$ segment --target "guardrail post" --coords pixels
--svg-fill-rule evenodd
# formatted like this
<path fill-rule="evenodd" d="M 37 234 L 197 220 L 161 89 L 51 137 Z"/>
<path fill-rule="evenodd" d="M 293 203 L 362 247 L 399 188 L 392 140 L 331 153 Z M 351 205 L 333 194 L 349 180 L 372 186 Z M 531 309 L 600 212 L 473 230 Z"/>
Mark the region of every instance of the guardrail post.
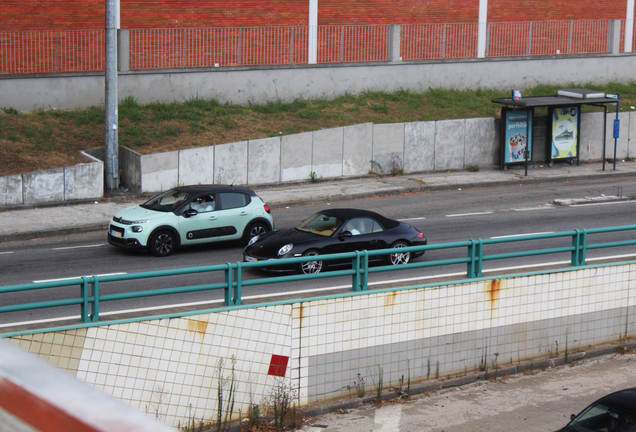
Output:
<path fill-rule="evenodd" d="M 235 277 L 236 281 L 236 285 L 234 289 L 233 302 L 234 305 L 241 305 L 242 277 L 242 263 L 237 261 L 235 270 L 236 272 Z"/>
<path fill-rule="evenodd" d="M 574 249 L 571 255 L 571 266 L 581 266 L 585 265 L 586 255 L 587 233 L 586 229 L 574 229 L 575 233 L 572 237 L 572 245 Z"/>
<path fill-rule="evenodd" d="M 471 278 L 482 277 L 482 266 L 483 248 L 483 244 L 481 239 L 475 240 L 470 239 L 471 244 L 468 248 L 468 257 L 470 260 L 467 264 L 467 277 Z"/>
<path fill-rule="evenodd" d="M 93 280 L 91 294 L 93 298 L 92 307 L 90 318 L 90 322 L 99 322 L 99 281 L 97 276 L 93 276 L 92 279 Z"/>
<path fill-rule="evenodd" d="M 227 267 L 224 272 L 225 272 L 225 281 L 226 285 L 224 289 L 224 300 L 225 306 L 229 306 L 233 305 L 232 295 L 233 283 L 233 268 L 232 263 L 226 263 Z"/>
<path fill-rule="evenodd" d="M 364 291 L 368 290 L 368 267 L 369 269 L 368 261 L 368 252 L 364 249 L 361 253 L 362 262 L 361 263 L 361 275 L 360 288 L 363 292 Z"/>
<path fill-rule="evenodd" d="M 80 295 L 82 298 L 82 303 L 80 307 L 81 311 L 81 322 L 85 323 L 90 321 L 88 310 L 88 277 L 82 277 L 82 283 L 80 286 Z"/>
<path fill-rule="evenodd" d="M 361 251 L 355 251 L 355 256 L 352 260 L 352 268 L 355 272 L 352 276 L 352 291 L 360 291 L 360 259 Z"/>

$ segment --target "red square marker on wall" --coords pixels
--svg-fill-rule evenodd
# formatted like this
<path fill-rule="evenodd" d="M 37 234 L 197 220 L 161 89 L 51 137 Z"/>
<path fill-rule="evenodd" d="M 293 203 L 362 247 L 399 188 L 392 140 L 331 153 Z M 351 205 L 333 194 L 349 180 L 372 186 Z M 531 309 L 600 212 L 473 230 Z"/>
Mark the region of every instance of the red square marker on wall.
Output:
<path fill-rule="evenodd" d="M 287 362 L 288 364 L 289 357 L 286 356 L 272 355 L 269 368 L 268 375 L 271 375 L 280 377 L 284 377 L 286 372 Z"/>

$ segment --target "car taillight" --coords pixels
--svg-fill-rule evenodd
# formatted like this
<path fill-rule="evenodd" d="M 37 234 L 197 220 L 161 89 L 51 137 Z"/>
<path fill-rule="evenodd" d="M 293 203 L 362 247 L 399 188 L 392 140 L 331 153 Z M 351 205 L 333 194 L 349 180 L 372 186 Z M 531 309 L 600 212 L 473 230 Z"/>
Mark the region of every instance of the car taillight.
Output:
<path fill-rule="evenodd" d="M 424 237 L 423 233 L 419 232 L 417 236 L 417 238 L 424 238 Z"/>
<path fill-rule="evenodd" d="M 269 215 L 270 213 L 270 209 L 267 204 L 264 204 L 264 209 Z"/>

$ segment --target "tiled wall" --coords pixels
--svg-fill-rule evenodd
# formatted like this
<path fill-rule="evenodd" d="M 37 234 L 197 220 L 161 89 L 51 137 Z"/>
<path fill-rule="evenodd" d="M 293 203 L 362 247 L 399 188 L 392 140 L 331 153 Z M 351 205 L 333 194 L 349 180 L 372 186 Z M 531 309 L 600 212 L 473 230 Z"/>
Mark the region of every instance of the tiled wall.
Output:
<path fill-rule="evenodd" d="M 368 392 L 373 393 L 382 367 L 384 387 L 393 387 L 404 377 L 412 382 L 474 371 L 484 366 L 504 365 L 530 359 L 543 359 L 593 345 L 619 340 L 636 332 L 633 316 L 636 306 L 634 281 L 636 263 L 433 287 L 407 289 L 316 301 L 67 331 L 14 337 L 11 341 L 137 409 L 174 426 L 182 424 L 192 417 L 214 419 L 217 406 L 219 376 L 230 379 L 233 365 L 237 384 L 235 417 L 240 409 L 244 417 L 250 401 L 261 404 L 280 380 L 296 391 L 300 405 L 356 394 L 354 382 L 363 377 Z"/>

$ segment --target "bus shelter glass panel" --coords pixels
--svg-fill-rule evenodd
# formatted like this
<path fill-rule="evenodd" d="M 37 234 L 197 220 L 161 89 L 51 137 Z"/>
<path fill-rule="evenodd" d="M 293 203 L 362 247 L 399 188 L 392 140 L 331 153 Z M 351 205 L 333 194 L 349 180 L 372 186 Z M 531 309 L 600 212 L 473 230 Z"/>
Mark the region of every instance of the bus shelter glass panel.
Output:
<path fill-rule="evenodd" d="M 578 158 L 579 150 L 580 120 L 580 106 L 565 106 L 551 109 L 551 159 L 553 160 Z"/>

